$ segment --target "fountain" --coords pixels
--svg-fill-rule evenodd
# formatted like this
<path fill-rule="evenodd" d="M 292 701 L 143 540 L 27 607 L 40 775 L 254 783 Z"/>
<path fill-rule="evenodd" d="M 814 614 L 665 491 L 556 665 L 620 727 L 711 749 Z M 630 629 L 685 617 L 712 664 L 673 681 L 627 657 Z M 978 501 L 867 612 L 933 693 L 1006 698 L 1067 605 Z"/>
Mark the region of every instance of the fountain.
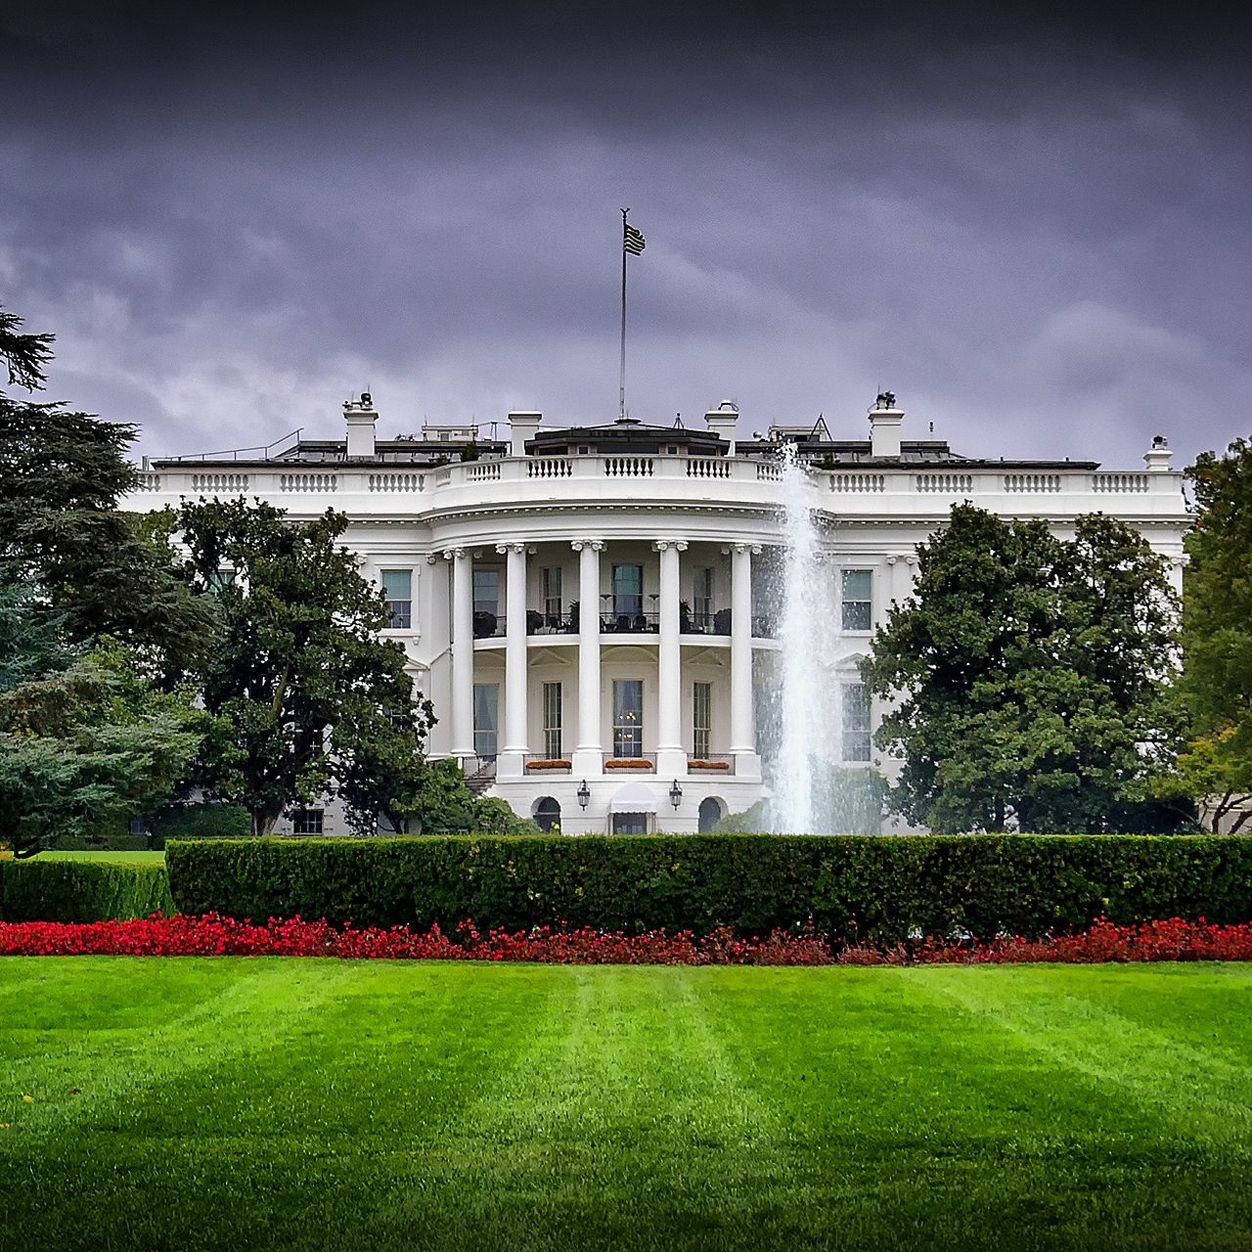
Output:
<path fill-rule="evenodd" d="M 837 628 L 831 574 L 822 564 L 818 531 L 810 504 L 811 489 L 807 470 L 799 463 L 794 446 L 787 444 L 782 453 L 785 546 L 781 576 L 780 658 L 782 671 L 775 695 L 778 731 L 773 769 L 773 798 L 767 809 L 768 827 L 774 832 L 806 833 L 831 830 L 826 794 L 836 766 L 837 729 L 839 722 L 838 685 L 824 677 L 824 659 L 830 656 Z"/>

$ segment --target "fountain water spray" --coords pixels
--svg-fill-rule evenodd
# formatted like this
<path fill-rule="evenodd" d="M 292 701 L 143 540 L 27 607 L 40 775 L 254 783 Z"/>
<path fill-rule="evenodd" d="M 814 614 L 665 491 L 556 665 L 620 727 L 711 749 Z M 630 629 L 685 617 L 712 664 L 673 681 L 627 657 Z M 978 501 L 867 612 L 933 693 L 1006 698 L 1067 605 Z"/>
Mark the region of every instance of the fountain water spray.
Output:
<path fill-rule="evenodd" d="M 837 773 L 837 749 L 841 714 L 838 684 L 825 668 L 838 640 L 834 571 L 823 563 L 819 535 L 810 503 L 811 489 L 808 473 L 798 461 L 794 446 L 787 444 L 782 453 L 785 551 L 781 593 L 781 681 L 776 693 L 779 733 L 773 771 L 773 798 L 769 806 L 769 828 L 778 833 L 830 832 L 834 822 L 833 790 Z"/>

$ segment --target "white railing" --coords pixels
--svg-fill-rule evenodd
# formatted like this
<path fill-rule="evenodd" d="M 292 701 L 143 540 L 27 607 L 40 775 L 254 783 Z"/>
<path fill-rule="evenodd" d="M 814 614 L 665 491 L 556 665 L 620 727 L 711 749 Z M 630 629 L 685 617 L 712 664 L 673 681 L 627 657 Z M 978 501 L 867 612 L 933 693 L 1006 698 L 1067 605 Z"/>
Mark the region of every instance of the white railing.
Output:
<path fill-rule="evenodd" d="M 552 456 L 529 460 L 527 466 L 528 478 L 564 478 L 572 476 L 573 470 L 573 463 L 569 458 Z"/>
<path fill-rule="evenodd" d="M 397 473 L 370 473 L 368 477 L 368 487 L 370 492 L 420 492 L 424 490 L 425 474 L 396 472 Z"/>
<path fill-rule="evenodd" d="M 144 492 L 159 492 L 161 489 L 161 475 L 157 473 L 147 472 L 140 472 L 137 476 L 138 485 L 137 490 Z"/>
<path fill-rule="evenodd" d="M 283 492 L 308 493 L 329 493 L 337 491 L 338 475 L 333 473 L 301 473 L 297 474 L 279 474 L 279 489 Z"/>
<path fill-rule="evenodd" d="M 624 456 L 608 456 L 603 458 L 604 464 L 604 474 L 608 477 L 652 477 L 654 473 L 654 462 L 652 457 Z"/>
<path fill-rule="evenodd" d="M 1130 473 L 1106 472 L 1094 474 L 1092 482 L 1092 491 L 1099 493 L 1143 493 L 1149 490 L 1149 475 L 1145 473 Z"/>
<path fill-rule="evenodd" d="M 1004 475 L 1004 490 L 1009 493 L 1059 492 L 1062 488 L 1062 477 L 1058 474 L 1019 474 Z"/>
<path fill-rule="evenodd" d="M 491 481 L 499 481 L 501 474 L 500 461 L 488 461 L 486 462 L 470 462 L 465 466 L 467 482 Z"/>
<path fill-rule="evenodd" d="M 239 473 L 192 473 L 191 478 L 191 490 L 196 493 L 238 493 L 248 491 L 249 475 Z"/>
<path fill-rule="evenodd" d="M 724 458 L 689 458 L 687 462 L 687 477 L 706 478 L 720 478 L 725 479 L 731 477 L 731 462 Z"/>
<path fill-rule="evenodd" d="M 756 477 L 757 481 L 777 482 L 781 481 L 782 475 L 781 467 L 776 463 L 756 462 Z"/>
<path fill-rule="evenodd" d="M 830 475 L 830 489 L 836 493 L 882 493 L 886 486 L 886 475 L 879 473 L 835 473 Z"/>
<path fill-rule="evenodd" d="M 920 493 L 946 493 L 973 492 L 973 476 L 966 474 L 942 473 L 919 473 L 914 476 L 916 491 Z"/>

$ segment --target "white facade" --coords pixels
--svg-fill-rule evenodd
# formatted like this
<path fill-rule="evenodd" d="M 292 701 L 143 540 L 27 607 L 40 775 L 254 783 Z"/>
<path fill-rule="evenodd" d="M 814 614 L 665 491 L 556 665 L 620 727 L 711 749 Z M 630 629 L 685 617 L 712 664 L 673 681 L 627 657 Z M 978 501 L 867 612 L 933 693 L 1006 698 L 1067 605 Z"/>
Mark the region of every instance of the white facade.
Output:
<path fill-rule="evenodd" d="M 728 405 L 711 412 L 700 432 L 627 423 L 569 429 L 543 428 L 539 413 L 511 413 L 509 439 L 473 445 L 477 459 L 456 462 L 457 439 L 377 441 L 371 402 L 346 404 L 347 440 L 301 443 L 273 460 L 171 459 L 145 463 L 141 489 L 125 505 L 134 510 L 157 509 L 186 497 L 259 496 L 304 519 L 334 507 L 352 519 L 345 540 L 393 601 L 396 627 L 386 633 L 402 643 L 417 690 L 432 698 L 437 716 L 429 753 L 461 758 L 469 775 L 524 816 L 558 817 L 564 833 L 649 829 L 693 831 L 766 795 L 761 722 L 776 660 L 774 571 L 779 557 L 781 485 L 775 442 L 743 439 Z M 870 439 L 832 440 L 826 428 L 798 444 L 809 467 L 809 504 L 829 527 L 829 575 L 849 591 L 836 643 L 814 640 L 814 682 L 857 684 L 856 662 L 890 601 L 907 597 L 914 579 L 916 546 L 945 520 L 952 504 L 967 500 L 1004 517 L 1044 517 L 1064 537 L 1081 513 L 1102 511 L 1134 524 L 1169 561 L 1179 585 L 1187 520 L 1180 480 L 1162 440 L 1145 455 L 1146 469 L 1105 471 L 1091 463 L 996 461 L 958 457 L 939 441 L 908 442 L 904 417 L 888 395 L 870 413 Z M 868 755 L 862 726 L 849 727 L 844 756 L 854 763 Z M 890 774 L 893 764 L 869 749 L 869 758 Z"/>

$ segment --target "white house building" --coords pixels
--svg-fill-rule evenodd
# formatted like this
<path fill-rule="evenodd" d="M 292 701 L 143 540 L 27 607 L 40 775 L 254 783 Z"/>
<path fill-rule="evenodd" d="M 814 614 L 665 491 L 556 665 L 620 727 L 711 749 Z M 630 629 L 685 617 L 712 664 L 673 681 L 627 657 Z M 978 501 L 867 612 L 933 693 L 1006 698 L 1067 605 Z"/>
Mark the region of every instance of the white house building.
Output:
<path fill-rule="evenodd" d="M 622 421 L 581 427 L 545 427 L 539 412 L 509 413 L 507 439 L 480 439 L 478 426 L 442 426 L 390 441 L 377 438 L 378 415 L 368 394 L 344 404 L 345 440 L 298 440 L 283 449 L 144 461 L 141 487 L 125 507 L 144 511 L 196 497 L 258 496 L 304 519 L 334 506 L 352 519 L 345 539 L 392 605 L 389 635 L 402 643 L 417 690 L 432 698 L 438 719 L 429 746 L 431 755 L 459 757 L 474 785 L 506 799 L 519 814 L 574 832 L 696 831 L 761 799 L 769 787 L 769 694 L 778 663 L 776 571 L 780 562 L 782 491 L 778 446 L 790 440 L 808 467 L 809 504 L 829 527 L 835 620 L 830 635 L 814 641 L 815 680 L 843 683 L 837 755 L 850 764 L 881 761 L 870 740 L 877 716 L 859 685 L 856 664 L 888 602 L 908 596 L 914 578 L 916 546 L 944 521 L 952 504 L 967 499 L 1003 517 L 1044 517 L 1064 537 L 1079 514 L 1101 510 L 1135 525 L 1168 560 L 1180 587 L 1186 513 L 1179 474 L 1161 437 L 1144 456 L 1145 468 L 1110 470 L 1079 461 L 1014 461 L 959 456 L 942 440 L 905 438 L 904 415 L 887 392 L 869 412 L 868 432 L 782 427 L 747 439 L 731 404 L 708 412 L 699 430 Z M 298 832 L 343 830 L 334 806 L 289 816 Z"/>

